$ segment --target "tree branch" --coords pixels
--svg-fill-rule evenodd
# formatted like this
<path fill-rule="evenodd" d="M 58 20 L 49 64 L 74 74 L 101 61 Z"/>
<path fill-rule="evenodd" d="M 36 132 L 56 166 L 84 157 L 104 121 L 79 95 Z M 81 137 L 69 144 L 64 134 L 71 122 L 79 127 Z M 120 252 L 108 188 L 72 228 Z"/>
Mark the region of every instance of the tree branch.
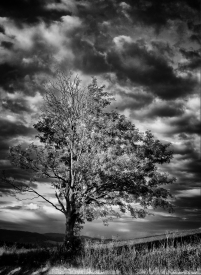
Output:
<path fill-rule="evenodd" d="M 55 195 L 63 211 L 63 213 L 66 213 L 66 211 L 64 207 L 62 202 L 61 201 L 57 193 L 55 191 Z"/>
<path fill-rule="evenodd" d="M 63 210 L 57 207 L 57 206 L 47 199 L 42 195 L 40 194 L 32 188 L 28 186 L 23 186 L 25 187 L 24 191 L 23 188 L 18 187 L 15 183 L 14 185 L 14 179 L 13 181 L 13 182 L 12 182 L 6 178 L 3 178 L 4 181 L 9 184 L 21 193 L 23 192 L 27 192 L 34 193 L 39 197 L 40 197 L 44 200 L 50 204 L 56 209 L 61 212 L 65 214 L 65 212 L 63 212 Z"/>

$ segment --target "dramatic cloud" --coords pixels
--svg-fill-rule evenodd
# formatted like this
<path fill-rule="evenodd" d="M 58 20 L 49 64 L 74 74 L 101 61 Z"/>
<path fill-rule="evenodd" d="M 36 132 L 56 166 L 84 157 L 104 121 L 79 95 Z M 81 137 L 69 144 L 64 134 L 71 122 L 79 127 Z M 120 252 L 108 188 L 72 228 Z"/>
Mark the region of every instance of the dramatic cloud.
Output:
<path fill-rule="evenodd" d="M 2 120 L 4 119 L 0 120 L 1 133 L 1 137 L 8 140 L 9 138 L 19 136 L 21 135 L 26 136 L 30 135 L 35 132 L 33 128 L 29 128 L 22 124 L 14 121 Z"/>
<path fill-rule="evenodd" d="M 71 1 L 58 1 L 54 0 L 50 1 L 42 0 L 18 0 L 14 1 L 10 0 L 2 0 L 0 4 L 0 16 L 6 17 L 10 18 L 15 21 L 15 23 L 21 26 L 22 23 L 33 24 L 40 22 L 42 20 L 48 23 L 50 23 L 53 21 L 59 21 L 61 18 L 61 16 L 72 14 L 70 10 L 72 7 Z"/>
<path fill-rule="evenodd" d="M 201 26 L 199 21 L 200 7 L 200 0 L 123 0 L 75 0 L 1 0 L 0 5 L 0 105 L 1 114 L 0 125 L 0 169 L 19 180 L 28 180 L 31 173 L 13 167 L 8 159 L 9 147 L 21 143 L 25 146 L 33 141 L 36 132 L 33 127 L 38 118 L 43 99 L 45 80 L 53 78 L 57 68 L 66 71 L 72 70 L 79 74 L 85 87 L 92 76 L 96 76 L 100 85 L 104 84 L 106 90 L 114 94 L 116 101 L 112 104 L 112 108 L 117 108 L 118 112 L 125 115 L 142 131 L 151 130 L 158 139 L 165 143 L 172 142 L 171 148 L 174 157 L 170 164 L 164 165 L 161 169 L 177 177 L 177 184 L 168 187 L 175 196 L 175 212 L 173 216 L 158 209 L 155 217 L 149 217 L 144 221 L 135 221 L 126 216 L 123 220 L 113 222 L 108 228 L 102 227 L 100 220 L 93 223 L 87 223 L 82 234 L 111 236 L 114 232 L 125 238 L 133 238 L 137 229 L 143 236 L 167 230 L 196 228 L 200 225 L 194 220 L 200 218 L 200 204 L 199 189 L 201 185 L 200 162 L 200 75 L 199 71 L 201 66 L 200 35 Z M 10 203 L 14 198 L 4 197 L 0 203 L 1 208 L 0 219 L 4 228 L 10 228 L 30 230 L 30 223 L 37 221 L 34 227 L 36 231 L 45 232 L 49 231 L 45 223 L 51 224 L 60 233 L 64 221 L 51 207 L 39 201 L 16 205 Z M 39 181 L 33 186 L 43 193 L 48 192 L 48 197 L 53 198 L 52 190 L 45 182 Z M 0 183 L 1 194 L 8 195 L 12 188 Z M 19 216 L 19 224 L 16 223 Z"/>
<path fill-rule="evenodd" d="M 157 96 L 161 98 L 166 100 L 170 100 L 186 96 L 193 92 L 195 87 L 196 83 L 191 77 L 183 77 L 177 76 L 172 67 L 168 64 L 167 60 L 159 56 L 154 52 L 147 49 L 143 40 L 135 42 L 128 42 L 122 37 L 116 38 L 114 49 L 109 52 L 108 57 L 109 62 L 120 80 L 125 80 L 130 79 L 134 85 L 142 85 L 152 93 Z"/>
<path fill-rule="evenodd" d="M 185 58 L 186 60 L 183 61 L 180 65 L 180 69 L 185 70 L 197 70 L 201 68 L 201 51 L 191 51 L 193 50 L 187 51 L 186 49 L 182 49 L 182 47 L 180 51 Z"/>

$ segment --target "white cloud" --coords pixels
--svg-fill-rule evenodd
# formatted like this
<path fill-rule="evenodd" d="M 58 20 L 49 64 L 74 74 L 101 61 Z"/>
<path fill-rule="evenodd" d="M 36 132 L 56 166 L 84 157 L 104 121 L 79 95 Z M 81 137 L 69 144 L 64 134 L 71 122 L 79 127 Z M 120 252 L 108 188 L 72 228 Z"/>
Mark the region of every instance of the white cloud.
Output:
<path fill-rule="evenodd" d="M 154 215 L 156 216 L 169 217 L 177 217 L 175 216 L 177 215 L 166 212 L 153 211 Z"/>
<path fill-rule="evenodd" d="M 192 96 L 193 97 L 187 99 L 187 101 L 185 105 L 186 110 L 186 114 L 193 115 L 191 116 L 196 116 L 198 120 L 200 117 L 200 99 L 198 95 L 196 95 Z"/>
<path fill-rule="evenodd" d="M 127 43 L 132 43 L 133 40 L 132 39 L 130 36 L 120 35 L 121 36 L 117 36 L 113 38 L 113 40 L 115 44 L 117 49 L 119 50 L 123 50 L 124 45 L 125 41 Z"/>
<path fill-rule="evenodd" d="M 132 220 L 135 222 L 149 222 L 149 220 L 148 220 L 144 218 L 145 219 L 139 218 L 135 219 Z"/>
<path fill-rule="evenodd" d="M 120 228 L 116 231 L 123 232 L 130 232 L 130 229 L 124 228 Z"/>
<path fill-rule="evenodd" d="M 121 2 L 119 5 L 124 9 L 127 10 L 131 8 L 131 6 L 125 2 Z"/>
<path fill-rule="evenodd" d="M 27 95 L 26 99 L 30 107 L 33 111 L 37 111 L 38 107 L 37 109 L 38 105 L 40 105 L 42 103 L 43 99 L 43 98 L 39 92 L 36 92 L 35 96 L 34 97 L 28 96 Z"/>
<path fill-rule="evenodd" d="M 26 208 L 31 210 L 35 210 L 39 208 L 39 206 L 38 205 L 34 203 L 29 203 L 31 204 L 26 205 Z"/>
<path fill-rule="evenodd" d="M 8 113 L 5 117 L 8 121 L 12 122 L 16 122 L 17 120 L 16 116 L 9 114 Z"/>
<path fill-rule="evenodd" d="M 28 221 L 41 220 L 42 218 L 34 212 L 25 210 L 16 210 L 4 209 L 4 210 L 0 212 L 0 218 L 3 222 L 4 221 L 15 223 L 22 223 L 26 221 Z"/>
<path fill-rule="evenodd" d="M 62 20 L 65 24 L 64 23 L 63 28 L 67 30 L 71 30 L 77 27 L 81 26 L 82 22 L 79 17 L 66 15 L 67 16 L 62 16 Z"/>
<path fill-rule="evenodd" d="M 55 204 L 59 203 L 58 202 L 58 201 L 56 197 L 54 198 L 49 198 L 49 201 Z"/>
<path fill-rule="evenodd" d="M 19 28 L 16 26 L 14 24 L 10 19 L 6 20 L 5 29 L 6 34 L 11 37 L 14 37 L 15 39 L 15 48 L 26 50 L 28 50 L 32 48 L 33 44 L 33 37 L 35 34 L 37 30 L 37 28 L 24 25 L 24 27 L 23 28 Z M 14 57 L 14 52 L 13 55 Z"/>
<path fill-rule="evenodd" d="M 178 194 L 174 196 L 178 197 L 176 198 L 186 197 L 190 197 L 201 196 L 201 192 L 200 188 L 193 188 L 195 189 L 184 190 L 178 191 Z"/>
<path fill-rule="evenodd" d="M 64 215 L 58 210 L 56 209 L 52 206 L 53 207 L 49 206 L 43 206 L 43 209 L 46 214 L 58 215 L 62 215 L 60 214 Z"/>
<path fill-rule="evenodd" d="M 61 3 L 50 3 L 46 5 L 46 9 L 53 10 L 51 9 L 56 10 L 63 10 L 75 12 L 76 10 L 76 6 L 74 2 L 72 1 L 74 0 L 61 0 Z"/>
<path fill-rule="evenodd" d="M 3 48 L 0 54 L 1 62 L 9 62 L 13 64 L 21 62 L 25 65 L 31 63 L 35 63 L 42 62 L 38 56 L 37 58 L 37 52 L 34 56 L 34 47 L 40 45 L 38 46 L 46 47 L 47 53 L 49 52 L 52 56 L 52 57 L 58 61 L 62 61 L 64 59 L 68 59 L 68 63 L 74 57 L 70 42 L 71 42 L 71 35 L 69 35 L 69 32 L 82 25 L 82 22 L 80 18 L 76 16 L 67 16 L 62 16 L 62 22 L 54 22 L 48 26 L 42 22 L 34 26 L 24 24 L 19 28 L 12 20 L 6 19 L 4 21 L 5 31 L 8 36 L 12 38 L 11 42 L 14 42 L 14 51 L 9 51 Z M 63 1 L 62 7 L 68 7 L 69 1 Z"/>

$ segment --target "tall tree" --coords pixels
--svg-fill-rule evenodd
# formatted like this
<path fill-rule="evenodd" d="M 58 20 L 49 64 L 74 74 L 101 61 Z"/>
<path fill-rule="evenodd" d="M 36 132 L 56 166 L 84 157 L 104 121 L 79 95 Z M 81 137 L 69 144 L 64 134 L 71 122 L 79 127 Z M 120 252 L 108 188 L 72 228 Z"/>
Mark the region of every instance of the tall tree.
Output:
<path fill-rule="evenodd" d="M 106 224 L 112 217 L 120 217 L 120 213 L 130 212 L 133 217 L 144 217 L 149 214 L 148 207 L 162 207 L 172 212 L 172 205 L 169 199 L 172 195 L 162 185 L 173 183 L 175 179 L 166 174 L 160 172 L 160 165 L 171 160 L 172 154 L 169 150 L 169 144 L 164 145 L 159 140 L 155 140 L 150 131 L 142 133 L 124 116 L 111 109 L 112 97 L 105 91 L 103 86 L 99 87 L 94 77 L 86 90 L 82 88 L 78 77 L 67 76 L 60 72 L 54 81 L 50 81 L 47 85 L 44 100 L 44 108 L 39 120 L 33 127 L 39 132 L 36 138 L 41 142 L 37 145 L 33 143 L 24 150 L 21 145 L 10 148 L 10 155 L 12 164 L 22 169 L 27 169 L 31 171 L 33 176 L 30 180 L 30 185 L 25 182 L 18 184 L 15 179 L 4 178 L 6 182 L 11 184 L 18 192 L 33 192 L 64 214 L 66 219 L 65 244 L 72 240 L 75 234 L 75 229 L 86 220 L 91 221 L 100 216 Z M 52 203 L 46 196 L 38 193 L 37 189 L 31 188 L 33 182 L 42 179 L 48 179 L 55 189 L 56 204 Z"/>

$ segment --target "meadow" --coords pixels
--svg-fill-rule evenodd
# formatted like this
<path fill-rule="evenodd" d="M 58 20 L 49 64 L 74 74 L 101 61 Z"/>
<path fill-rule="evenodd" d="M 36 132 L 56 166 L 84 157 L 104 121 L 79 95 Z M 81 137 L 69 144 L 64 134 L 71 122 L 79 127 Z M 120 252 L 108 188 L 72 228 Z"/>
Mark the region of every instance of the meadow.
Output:
<path fill-rule="evenodd" d="M 196 233 L 180 235 L 167 233 L 166 238 L 154 237 L 139 239 L 135 245 L 132 241 L 122 242 L 115 239 L 106 244 L 103 239 L 101 242 L 83 241 L 83 248 L 76 257 L 66 254 L 59 246 L 55 247 L 36 247 L 29 245 L 5 243 L 0 246 L 0 274 L 4 275 L 31 274 L 35 275 L 44 274 L 151 274 L 201 274 L 201 231 Z"/>

